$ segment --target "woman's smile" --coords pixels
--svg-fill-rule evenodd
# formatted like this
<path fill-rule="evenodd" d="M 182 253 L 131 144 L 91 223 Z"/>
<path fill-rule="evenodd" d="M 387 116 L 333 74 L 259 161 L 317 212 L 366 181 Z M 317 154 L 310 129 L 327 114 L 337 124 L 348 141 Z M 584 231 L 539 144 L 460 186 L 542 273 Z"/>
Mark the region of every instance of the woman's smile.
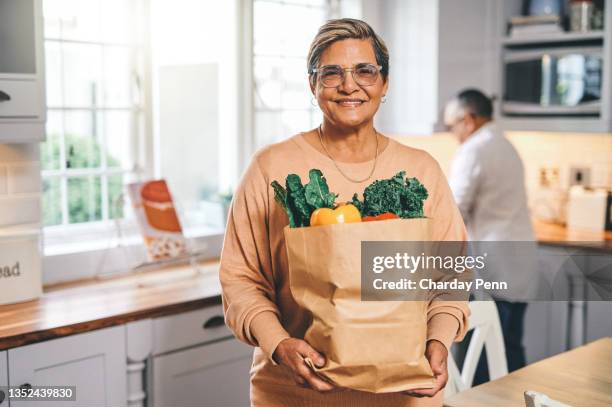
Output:
<path fill-rule="evenodd" d="M 341 99 L 335 100 L 335 104 L 336 102 L 340 107 L 351 108 L 357 108 L 361 106 L 368 101 L 365 100 L 352 98 L 344 98 L 346 99 Z"/>

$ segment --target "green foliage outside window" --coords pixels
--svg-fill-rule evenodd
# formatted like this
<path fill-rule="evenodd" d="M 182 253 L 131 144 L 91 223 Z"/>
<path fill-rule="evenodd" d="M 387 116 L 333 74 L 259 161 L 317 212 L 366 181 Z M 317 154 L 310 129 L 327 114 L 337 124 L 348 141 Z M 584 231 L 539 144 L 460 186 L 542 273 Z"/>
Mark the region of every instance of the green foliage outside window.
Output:
<path fill-rule="evenodd" d="M 102 180 L 100 176 L 88 176 L 70 177 L 67 181 L 68 216 L 68 223 L 72 224 L 102 220 Z M 82 137 L 71 135 L 65 135 L 66 153 L 66 169 L 91 168 L 100 168 L 102 153 L 99 143 L 93 137 Z M 45 226 L 62 224 L 62 206 L 60 177 L 47 177 L 43 183 L 43 220 Z M 111 219 L 123 217 L 123 208 L 115 205 L 116 198 L 123 192 L 123 174 L 108 175 L 108 196 L 109 218 Z M 42 168 L 53 168 L 55 164 L 50 161 L 60 156 L 61 143 L 60 137 L 50 134 L 42 148 L 45 152 L 42 156 Z M 120 168 L 120 161 L 106 153 L 107 168 Z"/>

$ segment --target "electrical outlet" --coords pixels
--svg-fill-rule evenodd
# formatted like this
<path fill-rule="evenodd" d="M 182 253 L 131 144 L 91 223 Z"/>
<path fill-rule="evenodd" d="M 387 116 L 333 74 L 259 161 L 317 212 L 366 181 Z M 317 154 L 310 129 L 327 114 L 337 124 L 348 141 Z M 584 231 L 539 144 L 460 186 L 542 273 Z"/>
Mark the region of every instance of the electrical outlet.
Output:
<path fill-rule="evenodd" d="M 591 187 L 591 169 L 588 167 L 576 167 L 572 166 L 574 167 L 570 167 L 569 180 L 569 187 L 577 185 L 587 187 Z"/>

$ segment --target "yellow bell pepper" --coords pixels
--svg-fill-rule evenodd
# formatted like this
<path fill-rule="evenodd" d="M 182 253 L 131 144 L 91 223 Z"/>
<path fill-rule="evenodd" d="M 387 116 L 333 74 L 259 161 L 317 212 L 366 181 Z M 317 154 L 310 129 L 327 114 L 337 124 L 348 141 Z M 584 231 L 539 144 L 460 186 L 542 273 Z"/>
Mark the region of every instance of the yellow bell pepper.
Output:
<path fill-rule="evenodd" d="M 334 209 L 328 208 L 320 208 L 315 210 L 312 214 L 310 220 L 310 225 L 313 226 L 325 225 L 341 223 L 350 223 L 361 222 L 361 215 L 357 207 L 351 204 L 343 204 Z"/>

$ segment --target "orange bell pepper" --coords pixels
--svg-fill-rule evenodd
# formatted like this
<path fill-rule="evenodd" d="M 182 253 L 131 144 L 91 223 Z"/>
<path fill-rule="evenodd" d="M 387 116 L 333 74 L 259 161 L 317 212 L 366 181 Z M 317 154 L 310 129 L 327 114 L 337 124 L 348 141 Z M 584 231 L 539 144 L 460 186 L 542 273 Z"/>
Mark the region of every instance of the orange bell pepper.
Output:
<path fill-rule="evenodd" d="M 328 208 L 320 208 L 315 210 L 312 214 L 310 220 L 310 226 L 316 226 L 343 223 L 353 223 L 362 221 L 360 212 L 353 204 L 343 204 L 334 209 Z"/>

